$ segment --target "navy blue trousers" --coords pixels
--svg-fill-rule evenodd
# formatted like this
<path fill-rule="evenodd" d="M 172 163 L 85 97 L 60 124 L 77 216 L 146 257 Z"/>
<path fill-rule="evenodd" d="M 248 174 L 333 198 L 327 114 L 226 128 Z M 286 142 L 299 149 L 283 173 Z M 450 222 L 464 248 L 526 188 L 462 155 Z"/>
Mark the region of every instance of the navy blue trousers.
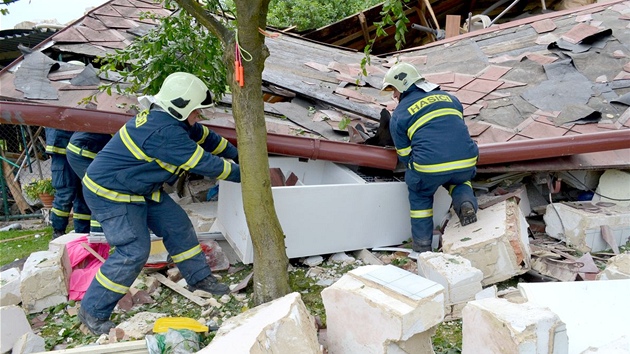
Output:
<path fill-rule="evenodd" d="M 87 168 L 92 163 L 93 159 L 68 151 L 66 157 L 69 164 L 77 176 L 81 179 L 85 176 Z M 91 217 L 90 224 L 89 232 L 103 232 L 99 222 L 92 218 Z M 80 188 L 82 194 L 82 189 Z"/>
<path fill-rule="evenodd" d="M 434 225 L 433 224 L 433 210 L 434 194 L 440 186 L 444 186 L 449 192 L 452 198 L 452 204 L 457 214 L 463 202 L 468 201 L 472 203 L 476 211 L 478 207 L 477 201 L 471 186 L 470 182 L 475 175 L 476 169 L 446 174 L 439 174 L 421 173 L 415 170 L 407 169 L 405 176 L 405 181 L 408 187 L 409 194 L 411 225 L 413 242 L 417 245 L 426 247 L 431 245 Z"/>
<path fill-rule="evenodd" d="M 50 219 L 54 230 L 59 230 L 65 232 L 69 222 L 70 211 L 73 210 L 73 221 L 75 233 L 88 233 L 90 230 L 90 210 L 84 200 L 80 179 L 75 173 L 68 162 L 66 156 L 62 154 L 51 154 L 51 164 L 52 182 L 55 192 L 53 203 L 53 207 L 50 214 Z"/>
<path fill-rule="evenodd" d="M 108 319 L 117 303 L 126 293 L 143 268 L 149 256 L 151 242 L 149 228 L 158 236 L 162 237 L 167 250 L 188 284 L 194 284 L 211 275 L 211 271 L 206 261 L 192 224 L 186 212 L 166 194 L 162 193 L 163 200 L 159 203 L 148 200 L 144 203 L 124 203 L 114 202 L 96 195 L 84 187 L 83 190 L 88 204 L 95 218 L 101 225 L 108 243 L 113 247 L 113 252 L 100 268 L 85 294 L 81 306 L 91 315 L 100 319 Z"/>

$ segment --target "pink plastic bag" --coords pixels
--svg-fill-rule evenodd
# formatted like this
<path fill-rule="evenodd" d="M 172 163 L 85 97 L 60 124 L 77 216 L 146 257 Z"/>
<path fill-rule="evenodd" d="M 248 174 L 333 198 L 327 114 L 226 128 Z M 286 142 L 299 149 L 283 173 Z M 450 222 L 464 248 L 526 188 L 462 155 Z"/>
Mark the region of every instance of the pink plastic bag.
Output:
<path fill-rule="evenodd" d="M 107 259 L 109 254 L 110 246 L 106 243 L 98 243 L 90 244 L 87 240 L 87 236 L 82 236 L 67 243 L 66 246 L 70 262 L 72 267 L 72 271 L 69 282 L 69 300 L 81 300 L 84 294 L 102 263 L 102 262 L 84 248 L 81 244 L 84 243 L 98 253 L 102 258 Z"/>

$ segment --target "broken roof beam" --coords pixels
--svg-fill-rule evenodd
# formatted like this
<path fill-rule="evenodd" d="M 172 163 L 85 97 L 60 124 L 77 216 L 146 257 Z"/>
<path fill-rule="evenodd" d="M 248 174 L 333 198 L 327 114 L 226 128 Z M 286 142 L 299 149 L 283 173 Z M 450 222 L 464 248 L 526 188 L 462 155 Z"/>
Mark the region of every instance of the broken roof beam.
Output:
<path fill-rule="evenodd" d="M 580 134 L 568 136 L 479 145 L 479 165 L 487 165 L 573 155 L 592 152 L 616 150 L 630 148 L 630 129 L 620 129 L 615 131 L 587 134 Z M 114 133 L 132 116 L 128 114 L 18 102 L 9 102 L 5 101 L 0 104 L 0 124 L 19 124 L 43 126 L 75 131 L 86 131 L 98 133 Z M 397 164 L 397 158 L 394 150 L 375 146 L 268 133 L 268 147 L 269 153 L 323 160 L 383 169 L 394 170 Z M 236 144 L 236 129 L 206 124 L 212 129 L 232 142 Z"/>

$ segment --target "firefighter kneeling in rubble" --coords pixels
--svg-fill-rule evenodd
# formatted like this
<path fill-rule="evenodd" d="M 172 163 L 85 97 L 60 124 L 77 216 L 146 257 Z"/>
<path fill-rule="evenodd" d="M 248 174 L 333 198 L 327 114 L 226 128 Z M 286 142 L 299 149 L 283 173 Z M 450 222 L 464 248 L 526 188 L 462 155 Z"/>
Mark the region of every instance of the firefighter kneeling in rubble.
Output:
<path fill-rule="evenodd" d="M 115 249 L 100 268 L 85 294 L 78 315 L 80 320 L 95 334 L 108 333 L 115 325 L 109 318 L 117 303 L 126 293 L 143 268 L 149 256 L 151 243 L 149 229 L 162 238 L 166 248 L 187 282 L 190 291 L 201 290 L 216 294 L 227 294 L 229 287 L 217 281 L 207 264 L 188 214 L 161 189 L 164 182 L 173 184 L 184 171 L 215 178 L 240 183 L 240 166 L 225 159 L 231 159 L 238 162 L 238 152 L 235 146 L 222 137 L 197 122 L 200 109 L 211 106 L 212 97 L 205 84 L 197 77 L 189 73 L 177 72 L 167 76 L 150 110 L 142 111 L 124 125 L 98 154 L 88 168 L 82 181 L 86 200 L 95 218 L 101 225 L 108 243 Z"/>
<path fill-rule="evenodd" d="M 459 100 L 452 95 L 439 89 L 438 85 L 426 81 L 412 64 L 398 63 L 390 68 L 384 78 L 382 90 L 392 90 L 394 99 L 399 101 L 390 121 L 390 129 L 399 160 L 406 165 L 405 181 L 408 186 L 412 235 L 412 249 L 417 252 L 431 251 L 433 228 L 433 206 L 434 194 L 441 185 L 449 191 L 453 201 L 453 206 L 462 226 L 476 222 L 477 201 L 472 188 L 471 181 L 475 174 L 479 148 L 471 138 L 463 118 L 463 107 Z"/>

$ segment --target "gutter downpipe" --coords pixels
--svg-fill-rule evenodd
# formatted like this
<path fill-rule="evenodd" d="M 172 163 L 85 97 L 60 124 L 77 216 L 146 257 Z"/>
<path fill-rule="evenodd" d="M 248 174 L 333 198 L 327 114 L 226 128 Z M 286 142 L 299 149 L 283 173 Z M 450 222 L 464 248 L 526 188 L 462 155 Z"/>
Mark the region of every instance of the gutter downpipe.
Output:
<path fill-rule="evenodd" d="M 607 132 L 576 135 L 480 145 L 478 165 L 488 165 L 555 157 L 568 156 L 577 154 L 630 148 L 630 128 Z M 124 113 L 108 112 L 31 103 L 0 101 L 0 123 L 4 124 L 45 126 L 59 129 L 100 133 L 114 133 L 133 116 Z M 325 160 L 340 163 L 390 170 L 394 170 L 397 165 L 397 157 L 394 149 L 367 145 L 268 133 L 267 137 L 268 153 L 304 158 Z M 211 125 L 205 122 L 200 122 L 236 145 L 236 128 Z"/>

